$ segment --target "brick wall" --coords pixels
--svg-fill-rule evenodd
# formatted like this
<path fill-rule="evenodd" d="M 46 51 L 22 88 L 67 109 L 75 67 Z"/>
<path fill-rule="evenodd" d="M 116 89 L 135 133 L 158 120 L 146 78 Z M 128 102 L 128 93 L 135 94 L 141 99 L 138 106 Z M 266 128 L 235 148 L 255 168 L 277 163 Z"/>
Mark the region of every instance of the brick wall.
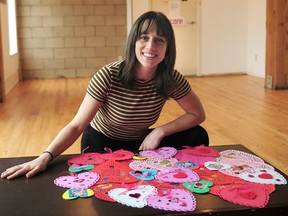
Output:
<path fill-rule="evenodd" d="M 17 0 L 17 9 L 19 48 L 23 78 L 47 78 L 70 77 L 84 77 L 91 76 L 103 65 L 112 61 L 118 60 L 119 56 L 123 56 L 126 39 L 126 0 Z"/>

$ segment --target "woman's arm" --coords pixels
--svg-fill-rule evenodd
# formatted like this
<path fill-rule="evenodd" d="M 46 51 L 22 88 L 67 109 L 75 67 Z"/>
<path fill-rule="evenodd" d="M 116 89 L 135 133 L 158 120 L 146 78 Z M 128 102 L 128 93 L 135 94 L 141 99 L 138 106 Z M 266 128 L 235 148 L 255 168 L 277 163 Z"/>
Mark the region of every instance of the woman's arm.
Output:
<path fill-rule="evenodd" d="M 205 119 L 205 112 L 203 107 L 197 95 L 191 90 L 188 94 L 177 101 L 179 105 L 186 113 L 176 119 L 163 125 L 156 128 L 150 133 L 147 135 L 142 144 L 139 148 L 139 150 L 143 150 L 154 149 L 158 147 L 161 141 L 164 137 L 196 126 L 202 123 Z"/>
<path fill-rule="evenodd" d="M 93 118 L 100 107 L 102 103 L 96 100 L 87 93 L 81 104 L 77 113 L 70 123 L 62 129 L 51 143 L 46 149 L 46 151 L 50 151 L 54 158 L 59 155 L 71 146 L 77 139 L 85 129 Z M 50 154 L 44 153 L 35 159 L 26 163 L 14 166 L 8 169 L 1 174 L 1 178 L 5 178 L 10 179 L 26 174 L 26 177 L 29 178 L 46 169 L 48 163 L 52 158 Z"/>

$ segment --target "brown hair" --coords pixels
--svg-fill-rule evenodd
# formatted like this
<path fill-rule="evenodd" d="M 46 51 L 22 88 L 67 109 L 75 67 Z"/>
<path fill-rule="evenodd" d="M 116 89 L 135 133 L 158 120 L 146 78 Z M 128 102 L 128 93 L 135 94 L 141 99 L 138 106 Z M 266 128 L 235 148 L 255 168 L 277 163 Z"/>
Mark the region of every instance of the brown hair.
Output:
<path fill-rule="evenodd" d="M 126 46 L 126 58 L 124 62 L 123 66 L 120 71 L 120 79 L 124 86 L 129 89 L 133 89 L 134 85 L 135 66 L 138 60 L 137 60 L 135 52 L 135 44 L 141 35 L 141 34 L 149 32 L 152 27 L 155 26 L 157 30 L 157 34 L 165 38 L 167 42 L 167 48 L 164 60 L 158 65 L 157 71 L 153 79 L 155 83 L 156 88 L 159 95 L 168 99 L 170 90 L 174 82 L 173 77 L 174 68 L 176 56 L 176 49 L 174 32 L 171 24 L 168 18 L 161 12 L 150 11 L 145 13 L 138 18 L 133 25 L 131 30 L 129 34 Z"/>

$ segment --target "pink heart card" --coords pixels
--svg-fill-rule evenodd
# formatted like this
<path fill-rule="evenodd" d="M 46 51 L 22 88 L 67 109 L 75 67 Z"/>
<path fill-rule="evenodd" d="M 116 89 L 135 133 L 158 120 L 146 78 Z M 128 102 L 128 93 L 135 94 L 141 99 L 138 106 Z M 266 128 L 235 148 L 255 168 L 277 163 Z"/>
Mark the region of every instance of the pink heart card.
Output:
<path fill-rule="evenodd" d="M 165 182 L 161 180 L 155 179 L 146 183 L 150 183 L 148 184 L 154 186 L 158 189 L 159 192 L 159 190 L 176 189 L 185 189 L 185 187 L 181 184 L 183 183 L 171 182 Z"/>
<path fill-rule="evenodd" d="M 243 173 L 249 173 L 254 172 L 254 170 L 259 168 L 264 169 L 274 170 L 274 168 L 270 165 L 265 163 L 252 161 L 242 160 L 236 160 L 236 159 L 234 160 L 226 161 L 227 163 L 228 161 L 231 166 L 232 167 L 224 170 L 218 170 L 221 172 L 227 175 L 238 177 L 240 177 L 240 174 Z"/>
<path fill-rule="evenodd" d="M 123 165 L 120 163 L 113 160 L 109 160 L 97 166 L 89 172 L 92 172 L 99 173 L 100 177 L 99 182 L 98 180 L 97 184 L 114 183 L 122 183 L 120 182 L 126 183 L 130 183 L 139 181 L 140 180 L 134 177 L 135 176 L 130 175 L 131 169 L 127 166 Z"/>
<path fill-rule="evenodd" d="M 254 207 L 259 208 L 264 208 L 267 204 L 269 200 L 269 193 L 265 190 L 260 187 L 254 187 L 251 185 L 240 185 L 233 188 L 225 188 L 220 191 L 219 196 L 225 200 L 241 205 Z"/>
<path fill-rule="evenodd" d="M 63 193 L 62 198 L 66 200 L 71 200 L 76 199 L 80 197 L 81 198 L 87 198 L 93 196 L 94 194 L 93 190 L 89 189 L 81 189 L 75 188 L 71 188 L 69 189 Z"/>
<path fill-rule="evenodd" d="M 153 150 L 144 150 L 139 152 L 140 155 L 142 156 L 154 158 L 167 159 L 173 157 L 177 152 L 177 150 L 175 148 L 171 147 L 161 147 L 161 148 Z"/>
<path fill-rule="evenodd" d="M 184 152 L 190 154 L 201 156 L 212 157 L 219 157 L 219 155 L 220 155 L 218 151 L 212 147 L 201 145 L 199 146 L 194 147 L 186 146 L 185 145 L 185 149 L 183 149 Z"/>
<path fill-rule="evenodd" d="M 252 182 L 263 184 L 277 184 L 275 185 L 287 184 L 287 180 L 278 172 L 274 170 L 265 169 L 261 169 L 255 169 L 253 173 L 241 173 L 239 177 L 245 180 Z"/>
<path fill-rule="evenodd" d="M 235 150 L 227 150 L 219 152 L 220 154 L 220 155 L 217 159 L 218 162 L 229 163 L 225 160 L 243 160 L 256 162 L 260 163 L 264 163 L 263 159 L 255 155 L 241 151 Z"/>
<path fill-rule="evenodd" d="M 162 181 L 166 182 L 183 183 L 183 182 L 198 181 L 199 179 L 199 177 L 197 173 L 189 169 L 185 168 L 179 169 L 181 168 L 172 168 L 168 171 L 164 171 L 157 174 L 155 178 Z"/>
<path fill-rule="evenodd" d="M 130 189 L 124 188 L 116 188 L 109 191 L 108 194 L 111 198 L 124 205 L 137 208 L 142 208 L 147 205 L 147 199 L 150 195 L 155 194 L 157 193 L 157 189 L 155 187 L 148 185 L 140 185 Z"/>
<path fill-rule="evenodd" d="M 196 208 L 196 200 L 193 194 L 190 192 L 186 190 L 182 189 L 172 189 L 167 193 L 165 193 L 150 195 L 147 199 L 148 206 L 158 209 L 169 211 L 181 211 L 185 212 L 190 211 L 194 211 Z"/>
<path fill-rule="evenodd" d="M 81 155 L 73 157 L 68 160 L 68 165 L 71 166 L 72 164 L 76 164 L 81 165 L 91 164 L 95 165 L 103 163 L 105 160 L 100 158 L 101 153 L 85 153 Z"/>
<path fill-rule="evenodd" d="M 68 188 L 87 189 L 94 185 L 98 180 L 99 178 L 99 174 L 90 172 L 81 172 L 83 173 L 66 176 L 62 176 L 55 179 L 54 182 L 56 185 L 61 187 Z"/>
<path fill-rule="evenodd" d="M 107 149 L 108 153 L 104 153 L 100 155 L 100 158 L 104 160 L 118 160 L 116 161 L 127 160 L 133 158 L 134 154 L 133 152 L 126 150 L 121 149 L 113 152 Z"/>
<path fill-rule="evenodd" d="M 171 169 L 178 160 L 174 158 L 163 159 L 155 158 L 154 159 L 140 160 L 133 160 L 129 165 L 130 168 L 134 170 L 141 170 L 152 169 L 158 171 L 163 171 Z"/>
<path fill-rule="evenodd" d="M 212 161 L 216 161 L 216 158 L 214 157 L 207 156 L 203 156 L 195 155 L 187 153 L 186 152 L 185 150 L 178 150 L 176 155 L 173 157 L 175 158 L 179 161 L 191 161 L 195 164 L 199 164 L 197 165 L 204 164 L 205 162 Z"/>

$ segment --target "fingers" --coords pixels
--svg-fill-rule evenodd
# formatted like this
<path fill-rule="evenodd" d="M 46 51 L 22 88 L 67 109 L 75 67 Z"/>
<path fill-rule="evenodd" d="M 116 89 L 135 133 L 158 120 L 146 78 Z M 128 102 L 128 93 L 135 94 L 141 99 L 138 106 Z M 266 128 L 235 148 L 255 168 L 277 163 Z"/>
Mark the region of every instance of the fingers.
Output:
<path fill-rule="evenodd" d="M 14 166 L 10 168 L 9 168 L 1 174 L 1 178 L 13 179 L 14 178 L 18 176 L 22 175 L 26 173 L 26 170 L 25 165 L 16 165 L 18 166 Z"/>

